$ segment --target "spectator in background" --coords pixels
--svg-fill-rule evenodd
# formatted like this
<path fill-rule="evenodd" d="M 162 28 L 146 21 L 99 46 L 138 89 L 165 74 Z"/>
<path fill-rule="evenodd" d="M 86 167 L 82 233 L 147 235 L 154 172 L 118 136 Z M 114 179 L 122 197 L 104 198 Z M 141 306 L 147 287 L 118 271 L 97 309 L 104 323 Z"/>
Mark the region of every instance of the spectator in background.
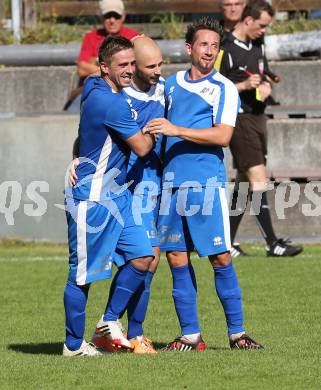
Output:
<path fill-rule="evenodd" d="M 220 2 L 220 6 L 223 17 L 223 18 L 220 22 L 221 25 L 224 31 L 225 32 L 229 32 L 233 30 L 236 25 L 240 20 L 244 9 L 246 5 L 246 0 L 221 0 Z"/>
<path fill-rule="evenodd" d="M 302 252 L 302 247 L 290 245 L 288 241 L 281 238 L 277 238 L 273 229 L 266 193 L 268 179 L 266 169 L 267 142 L 266 137 L 266 117 L 264 113 L 267 98 L 271 95 L 271 85 L 266 77 L 265 65 L 266 61 L 262 46 L 254 44 L 264 33 L 267 26 L 271 23 L 274 12 L 273 8 L 264 0 L 256 0 L 248 3 L 243 12 L 241 19 L 232 32 L 227 34 L 223 47 L 224 52 L 220 72 L 235 83 L 240 95 L 241 103 L 241 112 L 238 116 L 230 145 L 237 174 L 235 189 L 232 198 L 232 210 L 237 209 L 237 215 L 231 215 L 230 219 L 232 248 L 231 253 L 233 258 L 245 254 L 234 241 L 236 233 L 245 211 L 243 205 L 247 203 L 248 193 L 248 187 L 245 193 L 240 188 L 240 183 L 249 181 L 250 189 L 249 197 L 255 207 L 257 222 L 266 241 L 267 256 L 294 256 Z M 240 201 L 243 196 L 242 208 L 237 207 Z"/>
<path fill-rule="evenodd" d="M 122 0 L 102 0 L 99 2 L 99 6 L 102 16 L 102 22 L 103 28 L 98 29 L 87 33 L 84 37 L 78 61 L 78 73 L 80 77 L 86 77 L 91 74 L 99 72 L 99 66 L 97 62 L 98 50 L 102 42 L 107 36 L 114 35 L 119 35 L 128 39 L 132 39 L 140 34 L 136 31 L 124 26 L 125 16 L 125 10 Z"/>
<path fill-rule="evenodd" d="M 220 24 L 222 28 L 223 34 L 222 32 L 221 44 L 221 48 L 215 62 L 214 67 L 216 70 L 220 71 L 221 64 L 224 51 L 223 51 L 222 47 L 224 43 L 226 37 L 228 33 L 232 31 L 240 20 L 244 9 L 247 3 L 247 0 L 220 0 L 220 7 L 222 14 L 222 19 L 220 20 Z"/>
<path fill-rule="evenodd" d="M 99 2 L 99 6 L 101 13 L 102 23 L 103 27 L 86 33 L 83 40 L 78 61 L 77 71 L 80 78 L 79 87 L 72 92 L 64 108 L 66 110 L 72 113 L 76 113 L 80 111 L 80 104 L 83 81 L 88 76 L 96 73 L 100 74 L 100 69 L 98 63 L 98 51 L 101 44 L 106 37 L 115 35 L 119 35 L 130 40 L 140 35 L 137 31 L 124 26 L 125 16 L 125 9 L 122 0 L 102 0 Z"/>

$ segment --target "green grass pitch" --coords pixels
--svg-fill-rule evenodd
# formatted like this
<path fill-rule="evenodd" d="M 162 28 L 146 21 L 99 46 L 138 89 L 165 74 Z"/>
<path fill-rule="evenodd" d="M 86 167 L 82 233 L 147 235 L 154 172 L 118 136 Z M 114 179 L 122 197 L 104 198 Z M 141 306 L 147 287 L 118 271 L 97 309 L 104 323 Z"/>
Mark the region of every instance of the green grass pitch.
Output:
<path fill-rule="evenodd" d="M 224 316 L 213 286 L 213 273 L 207 260 L 194 260 L 194 264 L 198 282 L 198 303 L 203 337 L 207 344 L 207 351 L 199 353 L 160 353 L 156 355 L 112 354 L 91 358 L 63 358 L 61 354 L 64 332 L 63 291 L 67 274 L 67 249 L 64 245 L 4 243 L 0 245 L 1 302 L 0 307 L 1 335 L 0 358 L 0 389 L 7 389 L 170 389 L 301 389 L 321 389 L 321 246 L 307 246 L 303 254 L 295 258 L 280 259 L 266 258 L 262 246 L 246 246 L 252 256 L 234 261 L 243 292 L 246 329 L 249 334 L 266 346 L 264 351 L 231 351 L 228 347 Z M 158 349 L 180 333 L 171 297 L 171 277 L 166 262 L 163 258 L 153 283 L 150 306 L 145 325 L 145 334 L 153 339 Z M 90 339 L 91 334 L 104 308 L 110 281 L 93 284 L 87 307 L 86 338 Z"/>

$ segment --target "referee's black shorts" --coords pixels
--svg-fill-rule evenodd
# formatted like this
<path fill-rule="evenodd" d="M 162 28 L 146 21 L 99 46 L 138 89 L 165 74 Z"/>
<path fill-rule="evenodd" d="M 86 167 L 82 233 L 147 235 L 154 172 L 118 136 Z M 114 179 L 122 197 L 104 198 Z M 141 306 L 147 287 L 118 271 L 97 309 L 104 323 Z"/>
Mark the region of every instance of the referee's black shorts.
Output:
<path fill-rule="evenodd" d="M 264 114 L 256 115 L 244 113 L 238 115 L 233 135 L 230 144 L 230 148 L 233 158 L 233 166 L 239 171 L 243 172 L 256 165 L 266 164 L 267 146 L 267 132 L 266 128 L 267 118 Z"/>

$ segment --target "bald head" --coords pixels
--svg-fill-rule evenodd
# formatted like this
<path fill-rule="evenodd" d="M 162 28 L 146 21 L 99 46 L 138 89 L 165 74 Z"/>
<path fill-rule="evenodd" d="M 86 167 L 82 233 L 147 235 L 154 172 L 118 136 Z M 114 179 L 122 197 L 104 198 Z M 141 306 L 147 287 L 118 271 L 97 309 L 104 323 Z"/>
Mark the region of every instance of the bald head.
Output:
<path fill-rule="evenodd" d="M 154 40 L 148 37 L 142 36 L 144 37 L 138 37 L 133 41 L 134 45 L 134 49 L 136 61 L 136 71 L 134 77 L 134 82 L 140 89 L 145 90 L 149 89 L 150 86 L 156 84 L 159 80 L 161 73 L 161 69 L 163 62 L 162 55 L 160 49 Z"/>
<path fill-rule="evenodd" d="M 143 36 L 141 37 L 137 37 L 134 41 L 134 47 L 136 62 L 140 64 L 145 64 L 151 62 L 153 62 L 155 58 L 158 58 L 162 56 L 159 48 L 155 41 L 148 37 Z"/>

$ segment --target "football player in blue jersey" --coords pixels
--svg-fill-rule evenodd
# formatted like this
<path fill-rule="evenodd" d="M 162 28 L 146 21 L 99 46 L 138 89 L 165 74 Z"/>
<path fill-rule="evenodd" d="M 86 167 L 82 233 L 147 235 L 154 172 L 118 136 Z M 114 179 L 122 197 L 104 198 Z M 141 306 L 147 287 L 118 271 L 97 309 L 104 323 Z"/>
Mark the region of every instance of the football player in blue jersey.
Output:
<path fill-rule="evenodd" d="M 161 173 L 160 151 L 162 138 L 160 136 L 152 151 L 144 157 L 138 157 L 135 153 L 131 153 L 128 166 L 127 181 L 132 183 L 130 189 L 133 194 L 133 213 L 136 223 L 144 226 L 153 248 L 155 257 L 150 265 L 144 282 L 130 301 L 127 311 L 128 319 L 128 337 L 135 353 L 156 353 L 151 341 L 143 333 L 143 322 L 145 318 L 150 294 L 150 286 L 159 262 L 160 255 L 159 242 L 156 227 L 159 206 Z M 131 85 L 123 89 L 123 93 L 130 107 L 133 117 L 140 128 L 144 127 L 150 119 L 157 117 L 164 116 L 164 87 L 165 81 L 160 77 L 163 61 L 161 52 L 157 44 L 151 39 L 147 37 L 140 37 L 134 40 L 134 49 L 136 61 L 136 68 Z M 118 351 L 106 334 L 103 318 L 98 323 L 91 342 L 106 351 L 112 352 Z M 124 263 L 124 258 L 116 252 L 113 256 L 113 263 L 121 267 Z M 120 271 L 118 271 L 113 280 L 110 291 L 113 292 L 115 283 Z M 73 185 L 77 177 L 72 169 L 70 180 Z M 77 160 L 73 160 L 76 165 Z"/>
<path fill-rule="evenodd" d="M 134 353 L 156 353 L 151 340 L 144 336 L 143 327 L 150 295 L 150 286 L 159 262 L 160 255 L 159 242 L 156 227 L 160 197 L 161 165 L 160 157 L 161 141 L 161 136 L 157 141 L 152 151 L 143 157 L 139 157 L 133 152 L 131 153 L 128 166 L 127 181 L 132 183 L 130 189 L 133 193 L 133 213 L 136 223 L 144 226 L 153 248 L 155 257 L 150 265 L 144 282 L 130 301 L 127 309 L 128 323 L 127 337 L 131 343 Z M 136 61 L 136 67 L 132 83 L 129 87 L 124 88 L 123 92 L 131 109 L 133 117 L 141 129 L 150 120 L 157 117 L 164 116 L 164 87 L 165 81 L 160 77 L 163 61 L 161 52 L 157 44 L 151 39 L 147 37 L 139 37 L 134 40 L 134 49 Z M 103 318 L 98 324 L 92 339 L 93 343 L 107 351 L 115 351 L 109 339 L 106 335 Z M 113 262 L 120 267 L 112 282 L 111 293 L 124 264 L 124 258 L 117 253 L 113 257 Z"/>
<path fill-rule="evenodd" d="M 119 328 L 118 317 L 126 310 L 131 299 L 146 279 L 149 267 L 154 257 L 154 253 L 145 229 L 135 223 L 131 205 L 132 194 L 127 187 L 127 166 L 131 149 L 140 157 L 147 155 L 154 145 L 154 137 L 143 133 L 137 123 L 132 117 L 131 108 L 121 92 L 123 88 L 130 86 L 135 68 L 135 57 L 132 43 L 124 37 L 114 37 L 105 39 L 99 50 L 99 58 L 101 77 L 90 78 L 85 86 L 82 98 L 82 109 L 79 127 L 79 149 L 80 163 L 76 169 L 77 183 L 71 188 L 65 190 L 66 210 L 68 225 L 69 259 L 69 274 L 64 293 L 64 299 L 66 319 L 66 338 L 63 350 L 63 356 L 97 355 L 102 353 L 95 345 L 84 340 L 85 312 L 90 284 L 95 281 L 111 277 L 111 264 L 113 254 L 117 251 L 126 260 L 119 272 L 102 319 L 105 333 L 113 344 L 120 349 L 132 349 L 131 344 Z"/>
<path fill-rule="evenodd" d="M 239 96 L 234 84 L 215 70 L 213 66 L 219 51 L 221 30 L 218 21 L 208 18 L 203 18 L 188 27 L 186 35 L 186 49 L 191 59 L 191 68 L 187 71 L 181 71 L 167 79 L 165 86 L 165 96 L 167 107 L 167 119 L 159 118 L 150 121 L 144 130 L 153 134 L 162 134 L 167 137 L 165 150 L 161 205 L 159 213 L 158 226 L 162 250 L 166 251 L 173 278 L 173 299 L 180 324 L 182 335 L 163 348 L 168 351 L 176 350 L 181 351 L 204 350 L 206 346 L 201 336 L 197 310 L 197 285 L 189 253 L 195 249 L 200 256 L 207 256 L 214 271 L 215 288 L 224 310 L 227 324 L 230 347 L 240 349 L 259 349 L 263 347 L 246 334 L 244 329 L 241 291 L 231 259 L 230 251 L 229 214 L 225 188 L 226 178 L 222 146 L 228 145 L 232 135 L 239 106 Z"/>

